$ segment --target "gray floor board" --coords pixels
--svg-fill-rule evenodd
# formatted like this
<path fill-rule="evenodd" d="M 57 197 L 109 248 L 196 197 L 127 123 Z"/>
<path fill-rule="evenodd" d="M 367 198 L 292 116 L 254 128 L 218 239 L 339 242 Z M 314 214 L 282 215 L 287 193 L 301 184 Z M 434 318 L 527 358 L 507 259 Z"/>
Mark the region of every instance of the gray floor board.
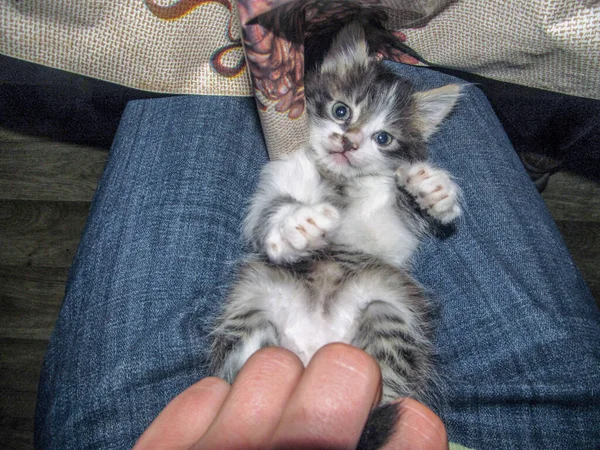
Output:
<path fill-rule="evenodd" d="M 37 390 L 43 355 L 47 344 L 47 340 L 15 339 L 0 339 L 0 387 L 0 447 L 8 449 L 29 449 L 33 447 L 33 418 L 36 404 Z"/>
<path fill-rule="evenodd" d="M 558 172 L 551 177 L 547 188 L 542 195 L 555 220 L 578 222 L 600 222 L 600 184 L 572 174 Z"/>
<path fill-rule="evenodd" d="M 600 305 L 600 222 L 569 221 L 557 220 L 556 223 L 571 254 L 575 263 L 582 274 L 596 301 Z"/>
<path fill-rule="evenodd" d="M 600 306 L 600 184 L 570 173 L 557 173 L 551 177 L 547 188 L 542 195 L 545 202 L 552 215 L 575 262 L 591 290 L 598 305 Z"/>
<path fill-rule="evenodd" d="M 41 363 L 47 344 L 47 340 L 25 339 L 13 339 L 2 338 L 0 341 L 0 346 L 3 350 L 0 354 L 0 390 L 7 391 L 32 392 L 36 392 L 41 368 Z"/>
<path fill-rule="evenodd" d="M 12 338 L 48 340 L 54 326 L 59 309 L 63 299 L 68 272 L 68 268 L 0 266 L 0 338 Z"/>
<path fill-rule="evenodd" d="M 6 390 L 0 389 L 0 397 L 3 399 L 0 402 L 0 448 L 8 450 L 19 450 L 26 449 L 28 450 L 33 448 L 33 436 L 34 428 L 33 417 L 35 409 L 36 396 L 36 392 L 28 391 L 24 391 Z"/>
<path fill-rule="evenodd" d="M 13 200 L 83 201 L 87 202 L 91 201 L 107 158 L 107 151 L 94 148 L 54 142 L 42 138 L 17 135 L 5 130 L 0 132 L 0 199 Z"/>
<path fill-rule="evenodd" d="M 88 202 L 16 200 L 0 200 L 0 265 L 9 266 L 36 266 L 69 268 L 79 242 L 80 236 L 86 221 L 90 206 Z"/>

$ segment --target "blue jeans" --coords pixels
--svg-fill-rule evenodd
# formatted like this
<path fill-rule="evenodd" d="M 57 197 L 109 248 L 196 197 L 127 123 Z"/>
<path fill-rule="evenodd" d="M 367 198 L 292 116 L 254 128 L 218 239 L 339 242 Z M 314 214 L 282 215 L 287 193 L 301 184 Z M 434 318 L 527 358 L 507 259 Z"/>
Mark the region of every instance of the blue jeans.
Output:
<path fill-rule="evenodd" d="M 238 231 L 245 204 L 256 186 L 258 172 L 267 159 L 253 100 L 247 98 L 179 97 L 134 102 L 128 105 L 95 198 L 69 278 L 64 303 L 47 351 L 40 384 L 36 418 L 36 443 L 39 448 L 129 448 L 154 418 L 173 397 L 206 374 L 207 332 L 234 276 L 236 261 L 244 254 Z M 415 261 L 416 278 L 428 288 L 436 305 L 438 367 L 443 379 L 438 409 L 453 442 L 480 449 L 561 448 L 595 448 L 600 441 L 600 319 L 595 302 L 573 263 L 546 208 L 529 179 L 484 96 L 475 88 L 467 85 L 459 105 L 431 142 L 431 159 L 454 174 L 464 193 L 464 214 L 453 233 L 425 241 Z M 393 64 L 393 70 L 414 80 L 419 88 L 437 87 L 457 80 L 429 70 Z"/>

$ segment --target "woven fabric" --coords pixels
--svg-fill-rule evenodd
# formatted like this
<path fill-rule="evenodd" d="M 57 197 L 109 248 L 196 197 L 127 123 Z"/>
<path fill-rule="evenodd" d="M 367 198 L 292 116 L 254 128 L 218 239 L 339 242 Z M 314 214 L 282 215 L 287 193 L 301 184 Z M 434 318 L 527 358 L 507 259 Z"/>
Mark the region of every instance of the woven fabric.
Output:
<path fill-rule="evenodd" d="M 506 2 L 484 2 L 476 0 L 458 0 L 435 17 L 423 28 L 404 30 L 407 38 L 406 43 L 426 60 L 441 66 L 460 69 L 494 79 L 577 96 L 600 99 L 600 1 L 544 0 L 525 0 Z"/>
<path fill-rule="evenodd" d="M 228 0 L 134 0 L 107 1 L 101 0 L 9 0 L 0 2 L 0 53 L 37 63 L 143 90 L 166 93 L 247 96 L 251 95 L 250 82 L 246 73 L 243 52 L 240 42 L 240 29 L 234 4 Z"/>

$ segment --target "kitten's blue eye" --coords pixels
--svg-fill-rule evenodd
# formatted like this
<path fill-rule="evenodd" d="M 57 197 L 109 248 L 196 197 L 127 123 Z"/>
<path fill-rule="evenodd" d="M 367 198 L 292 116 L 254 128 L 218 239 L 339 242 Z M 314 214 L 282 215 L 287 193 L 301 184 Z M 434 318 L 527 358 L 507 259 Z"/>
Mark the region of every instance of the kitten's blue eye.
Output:
<path fill-rule="evenodd" d="M 350 108 L 346 105 L 340 102 L 334 104 L 332 109 L 332 113 L 334 117 L 340 120 L 347 120 L 350 116 L 351 112 Z"/>
<path fill-rule="evenodd" d="M 391 135 L 390 135 L 386 132 L 378 132 L 374 137 L 378 145 L 382 146 L 386 146 L 390 144 L 391 143 L 393 139 Z"/>

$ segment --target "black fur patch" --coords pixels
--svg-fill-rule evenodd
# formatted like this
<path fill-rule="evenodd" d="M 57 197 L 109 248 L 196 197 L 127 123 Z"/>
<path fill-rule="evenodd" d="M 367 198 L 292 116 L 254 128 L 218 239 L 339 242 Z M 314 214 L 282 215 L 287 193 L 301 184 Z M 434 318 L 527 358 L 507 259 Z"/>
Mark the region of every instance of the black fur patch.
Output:
<path fill-rule="evenodd" d="M 393 434 L 399 417 L 399 410 L 397 404 L 387 404 L 376 408 L 372 411 L 368 418 L 357 447 L 360 450 L 374 450 L 382 448 L 389 440 Z"/>

